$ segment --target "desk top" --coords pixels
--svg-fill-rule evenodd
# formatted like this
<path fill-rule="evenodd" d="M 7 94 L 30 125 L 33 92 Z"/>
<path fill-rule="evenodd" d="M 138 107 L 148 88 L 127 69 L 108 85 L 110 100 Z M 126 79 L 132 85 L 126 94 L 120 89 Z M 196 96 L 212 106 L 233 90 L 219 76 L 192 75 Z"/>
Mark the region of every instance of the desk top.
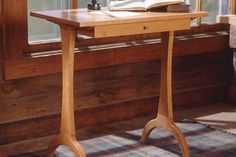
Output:
<path fill-rule="evenodd" d="M 141 22 L 159 21 L 163 21 L 177 19 L 188 19 L 206 16 L 208 15 L 207 12 L 202 12 L 180 13 L 174 13 L 142 12 L 117 12 L 104 10 L 100 11 L 96 11 L 88 12 L 87 9 L 71 9 L 69 10 L 59 10 L 43 11 L 31 12 L 31 16 L 33 16 L 45 19 L 57 24 L 62 25 L 68 25 L 78 27 L 92 27 L 104 25 L 108 25 L 123 24 Z"/>

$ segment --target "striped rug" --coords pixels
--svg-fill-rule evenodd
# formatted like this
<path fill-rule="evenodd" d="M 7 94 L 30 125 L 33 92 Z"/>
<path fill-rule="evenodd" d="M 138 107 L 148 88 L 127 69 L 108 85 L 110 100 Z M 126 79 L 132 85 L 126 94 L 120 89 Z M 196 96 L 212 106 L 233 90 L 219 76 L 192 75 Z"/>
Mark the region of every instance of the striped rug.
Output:
<path fill-rule="evenodd" d="M 79 141 L 86 151 L 88 157 L 181 157 L 181 152 L 175 139 L 171 135 L 170 133 L 165 130 L 160 128 L 156 128 L 150 136 L 148 143 L 143 145 L 139 141 L 143 129 L 133 130 L 127 131 L 119 134 L 109 135 L 104 136 L 83 141 Z M 176 123 L 181 129 L 185 135 L 190 149 L 191 157 L 236 157 L 236 135 L 231 134 L 213 129 L 208 126 L 193 122 L 186 122 Z M 74 157 L 73 153 L 69 149 L 64 146 L 60 146 L 57 150 L 55 156 L 58 157 Z M 38 154 L 25 154 L 20 157 L 40 157 L 46 155 Z"/>

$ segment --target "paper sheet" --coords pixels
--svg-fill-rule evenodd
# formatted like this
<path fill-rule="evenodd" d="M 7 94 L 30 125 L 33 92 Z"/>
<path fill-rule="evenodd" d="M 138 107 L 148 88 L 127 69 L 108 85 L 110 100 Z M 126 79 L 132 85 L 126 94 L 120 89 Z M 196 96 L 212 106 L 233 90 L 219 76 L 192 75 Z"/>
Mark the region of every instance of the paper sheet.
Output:
<path fill-rule="evenodd" d="M 124 17 L 127 17 L 138 16 L 142 14 L 136 12 L 122 11 L 93 11 L 95 12 L 91 12 L 89 13 L 94 14 L 107 15 L 113 17 L 122 17 L 120 18 Z"/>

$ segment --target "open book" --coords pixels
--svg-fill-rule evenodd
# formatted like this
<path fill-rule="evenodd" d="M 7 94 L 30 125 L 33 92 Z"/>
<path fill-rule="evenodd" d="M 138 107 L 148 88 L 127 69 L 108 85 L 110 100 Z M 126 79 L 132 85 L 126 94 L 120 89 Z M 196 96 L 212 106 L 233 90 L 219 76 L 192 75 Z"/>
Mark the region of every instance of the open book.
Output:
<path fill-rule="evenodd" d="M 155 8 L 163 6 L 167 6 L 173 4 L 177 4 L 182 3 L 185 1 L 183 0 L 110 0 L 109 10 L 125 11 L 146 11 Z"/>

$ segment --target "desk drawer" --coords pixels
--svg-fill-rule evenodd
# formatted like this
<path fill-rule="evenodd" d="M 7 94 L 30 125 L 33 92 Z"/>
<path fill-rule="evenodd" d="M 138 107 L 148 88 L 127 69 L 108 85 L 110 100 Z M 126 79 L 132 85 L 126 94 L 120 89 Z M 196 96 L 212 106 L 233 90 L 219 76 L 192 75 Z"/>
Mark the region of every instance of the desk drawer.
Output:
<path fill-rule="evenodd" d="M 190 29 L 190 19 L 182 19 L 178 20 L 174 20 L 158 21 L 153 21 L 145 23 L 140 23 L 122 24 L 114 25 L 100 26 L 96 26 L 94 29 L 94 36 L 92 36 L 96 38 L 103 37 L 123 36 L 125 35 L 143 34 L 150 33 L 161 32 L 177 30 L 181 30 Z"/>

